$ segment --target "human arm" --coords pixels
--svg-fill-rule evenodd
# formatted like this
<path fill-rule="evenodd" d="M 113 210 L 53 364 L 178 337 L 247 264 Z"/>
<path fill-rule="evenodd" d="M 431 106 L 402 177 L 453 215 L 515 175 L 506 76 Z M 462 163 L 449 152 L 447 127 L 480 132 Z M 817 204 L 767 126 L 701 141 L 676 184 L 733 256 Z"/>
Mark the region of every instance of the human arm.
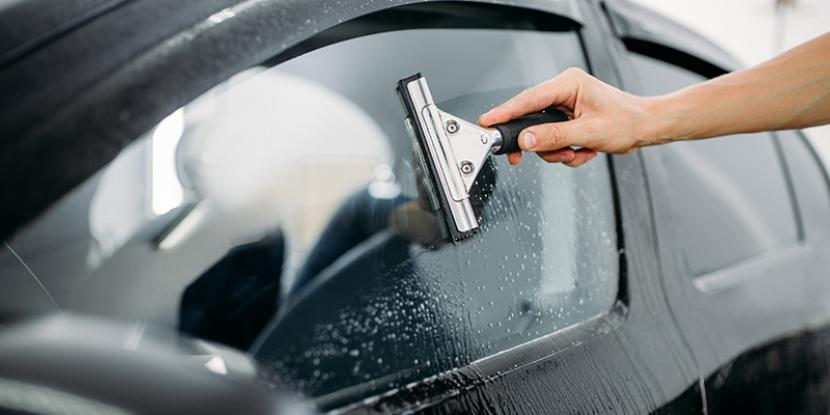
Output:
<path fill-rule="evenodd" d="M 830 123 L 830 32 L 758 66 L 731 73 L 660 97 L 640 97 L 621 91 L 594 78 L 578 69 L 569 69 L 558 76 L 525 91 L 483 115 L 478 122 L 485 126 L 505 122 L 525 114 L 552 107 L 562 110 L 572 119 L 567 122 L 534 126 L 522 132 L 519 142 L 522 150 L 535 152 L 548 162 L 561 162 L 575 168 L 595 157 L 597 151 L 620 154 L 634 151 L 644 146 L 748 132 L 801 128 Z M 509 154 L 511 164 L 519 163 L 522 153 Z"/>

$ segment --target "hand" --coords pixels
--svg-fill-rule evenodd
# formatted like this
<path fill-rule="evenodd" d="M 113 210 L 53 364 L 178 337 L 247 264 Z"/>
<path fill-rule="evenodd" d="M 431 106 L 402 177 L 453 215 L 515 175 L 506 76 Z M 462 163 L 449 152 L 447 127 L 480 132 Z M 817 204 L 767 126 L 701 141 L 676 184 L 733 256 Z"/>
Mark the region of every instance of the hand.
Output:
<path fill-rule="evenodd" d="M 571 167 L 577 167 L 594 158 L 598 151 L 625 155 L 651 143 L 648 130 L 651 103 L 649 99 L 635 96 L 619 90 L 593 77 L 579 69 L 572 68 L 551 79 L 524 91 L 506 102 L 494 108 L 480 117 L 479 122 L 484 127 L 506 122 L 524 115 L 553 107 L 567 114 L 571 121 L 536 125 L 523 130 L 519 137 L 520 148 L 524 151 L 536 152 L 540 157 L 549 162 L 562 162 Z M 520 162 L 522 154 L 517 152 L 508 155 L 510 163 L 515 165 Z"/>

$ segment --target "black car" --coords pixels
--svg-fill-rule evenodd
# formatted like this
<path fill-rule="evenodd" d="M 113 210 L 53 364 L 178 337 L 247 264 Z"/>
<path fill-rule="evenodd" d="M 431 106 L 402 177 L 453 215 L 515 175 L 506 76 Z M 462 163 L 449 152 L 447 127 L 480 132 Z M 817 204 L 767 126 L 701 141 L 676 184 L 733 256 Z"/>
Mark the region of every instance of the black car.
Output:
<path fill-rule="evenodd" d="M 814 150 L 799 132 L 760 133 L 703 142 L 676 143 L 623 156 L 603 156 L 576 170 L 529 157 L 516 168 L 493 156 L 480 175 L 473 205 L 482 230 L 461 242 L 442 238 L 437 212 L 430 211 L 431 184 L 420 173 L 394 89 L 396 82 L 419 71 L 428 77 L 439 107 L 470 120 L 521 90 L 575 66 L 621 89 L 647 95 L 662 94 L 740 68 L 723 50 L 672 21 L 626 1 L 574 0 L 425 1 L 405 0 L 85 0 L 0 2 L 0 235 L 0 407 L 4 413 L 267 413 L 317 410 L 338 413 L 825 413 L 829 410 L 828 353 L 830 310 L 830 181 Z"/>

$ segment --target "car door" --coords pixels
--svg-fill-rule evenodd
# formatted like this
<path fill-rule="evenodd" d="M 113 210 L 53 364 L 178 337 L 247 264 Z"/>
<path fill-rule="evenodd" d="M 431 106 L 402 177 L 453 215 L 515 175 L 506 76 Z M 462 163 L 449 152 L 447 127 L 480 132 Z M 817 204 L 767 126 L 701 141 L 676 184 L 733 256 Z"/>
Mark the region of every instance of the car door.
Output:
<path fill-rule="evenodd" d="M 292 10 L 280 2 L 242 3 L 220 10 L 135 58 L 128 71 L 118 73 L 43 127 L 46 141 L 59 131 L 78 132 L 81 142 L 96 145 L 91 133 L 71 118 L 86 119 L 109 140 L 140 130 L 145 133 L 101 171 L 9 242 L 47 287 L 58 286 L 55 301 L 70 310 L 179 324 L 207 309 L 185 305 L 223 305 L 212 321 L 232 326 L 252 323 L 238 314 L 252 299 L 262 299 L 258 276 L 271 275 L 282 287 L 277 310 L 251 348 L 266 384 L 287 383 L 328 411 L 385 412 L 641 413 L 656 410 L 679 398 L 683 410 L 700 411 L 697 367 L 674 322 L 661 287 L 653 225 L 641 157 L 601 157 L 580 170 L 548 165 L 532 156 L 513 169 L 500 157 L 490 161 L 474 194 L 482 232 L 456 244 L 436 237 L 441 213 L 423 209 L 430 185 L 419 175 L 393 89 L 395 81 L 419 71 L 428 76 L 440 107 L 471 120 L 502 100 L 569 67 L 580 67 L 611 83 L 620 85 L 608 43 L 611 35 L 596 3 L 557 2 L 498 5 L 442 2 L 419 4 L 402 3 Z M 42 251 L 54 223 L 74 223 L 81 233 Z M 219 274 L 224 297 L 186 295 Z M 14 254 L 8 257 L 9 271 L 22 272 Z M 117 123 L 105 116 L 116 101 Z"/>
<path fill-rule="evenodd" d="M 819 344 L 827 323 L 823 301 L 817 299 L 827 293 L 822 271 L 826 261 L 829 191 L 822 166 L 808 142 L 798 131 L 739 135 L 716 140 L 679 143 L 643 151 L 656 220 L 662 272 L 666 282 L 666 293 L 706 382 L 709 411 L 717 412 L 795 413 L 826 410 L 823 400 L 813 398 L 812 390 L 827 377 L 825 365 L 806 362 L 824 360 Z M 613 18 L 625 21 L 616 26 L 628 49 L 622 58 L 626 67 L 626 86 L 635 93 L 646 95 L 665 94 L 726 72 L 721 65 L 729 59 L 710 59 L 713 50 L 699 47 L 701 39 L 676 37 L 665 43 L 653 22 L 648 25 L 652 32 L 633 30 L 646 16 L 636 7 L 620 3 L 612 7 Z M 783 366 L 772 363 L 786 355 L 789 363 Z"/>

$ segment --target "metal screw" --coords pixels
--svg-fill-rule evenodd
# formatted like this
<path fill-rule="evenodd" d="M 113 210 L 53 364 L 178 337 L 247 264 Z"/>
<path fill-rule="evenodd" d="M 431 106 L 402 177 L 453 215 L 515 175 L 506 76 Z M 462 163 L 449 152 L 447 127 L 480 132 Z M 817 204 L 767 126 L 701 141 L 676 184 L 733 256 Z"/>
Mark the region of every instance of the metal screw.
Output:
<path fill-rule="evenodd" d="M 456 133 L 459 129 L 459 125 L 457 121 L 453 120 L 449 120 L 446 124 L 446 129 L 448 133 L 452 134 Z"/>
<path fill-rule="evenodd" d="M 460 164 L 460 169 L 462 173 L 466 174 L 470 174 L 474 171 L 474 166 L 472 162 L 468 161 L 462 161 Z"/>
<path fill-rule="evenodd" d="M 482 134 L 480 137 L 480 140 L 482 144 L 486 144 L 488 143 L 488 139 L 487 135 Z"/>

